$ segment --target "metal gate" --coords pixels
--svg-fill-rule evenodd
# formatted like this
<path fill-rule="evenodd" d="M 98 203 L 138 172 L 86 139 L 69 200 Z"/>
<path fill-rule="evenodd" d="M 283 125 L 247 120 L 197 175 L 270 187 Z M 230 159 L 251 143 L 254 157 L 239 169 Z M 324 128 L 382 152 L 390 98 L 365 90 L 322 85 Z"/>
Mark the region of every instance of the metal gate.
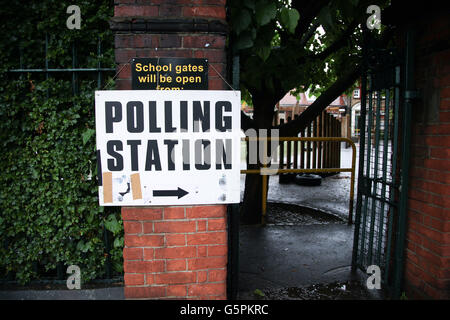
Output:
<path fill-rule="evenodd" d="M 369 265 L 377 265 L 381 271 L 382 288 L 393 298 L 398 298 L 401 292 L 403 269 L 404 243 L 406 224 L 406 201 L 408 181 L 409 155 L 411 96 L 407 94 L 411 89 L 408 81 L 411 77 L 412 60 L 411 56 L 412 41 L 411 33 L 408 38 L 406 54 L 404 59 L 394 50 L 379 49 L 375 40 L 367 36 L 364 50 L 365 66 L 361 81 L 360 149 L 357 202 L 356 207 L 354 243 L 352 265 L 353 270 L 359 268 L 365 273 Z"/>

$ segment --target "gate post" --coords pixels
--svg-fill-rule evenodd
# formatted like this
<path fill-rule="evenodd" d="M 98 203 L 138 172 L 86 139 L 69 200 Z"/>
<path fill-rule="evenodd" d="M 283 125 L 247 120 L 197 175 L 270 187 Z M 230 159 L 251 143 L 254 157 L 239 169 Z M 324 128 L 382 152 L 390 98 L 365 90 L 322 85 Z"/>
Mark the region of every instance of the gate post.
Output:
<path fill-rule="evenodd" d="M 124 266 L 125 298 L 130 299 L 226 299 L 227 253 L 227 205 L 208 205 L 203 206 L 131 207 L 122 207 L 122 215 L 124 226 Z M 135 57 L 168 57 L 207 58 L 209 66 L 208 85 L 209 90 L 225 90 L 226 85 L 217 72 L 225 77 L 226 67 L 226 56 L 225 45 L 227 32 L 225 0 L 192 1 L 182 0 L 115 0 L 114 16 L 111 20 L 110 24 L 115 36 L 115 59 L 119 73 L 116 82 L 116 89 L 131 90 L 131 75 L 130 60 Z"/>

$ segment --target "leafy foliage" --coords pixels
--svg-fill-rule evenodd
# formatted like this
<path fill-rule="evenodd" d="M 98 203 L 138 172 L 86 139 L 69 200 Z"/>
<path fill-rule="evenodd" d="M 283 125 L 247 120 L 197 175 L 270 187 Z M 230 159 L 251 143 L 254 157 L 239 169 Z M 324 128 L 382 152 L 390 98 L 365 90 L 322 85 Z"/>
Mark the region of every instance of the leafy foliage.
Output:
<path fill-rule="evenodd" d="M 104 208 L 98 206 L 94 111 L 94 92 L 97 88 L 96 74 L 80 76 L 78 95 L 73 96 L 72 73 L 51 74 L 48 79 L 42 74 L 11 74 L 8 70 L 21 68 L 43 68 L 45 64 L 45 32 L 50 36 L 47 54 L 50 68 L 65 68 L 73 66 L 72 55 L 74 48 L 78 51 L 78 66 L 88 68 L 100 65 L 111 67 L 113 63 L 112 35 L 109 30 L 108 21 L 113 9 L 113 1 L 78 1 L 82 16 L 81 30 L 70 30 L 66 28 L 66 8 L 73 3 L 66 1 L 34 1 L 25 6 L 21 0 L 2 2 L 2 32 L 0 36 L 0 119 L 0 138 L 2 150 L 0 157 L 2 172 L 0 176 L 0 264 L 1 278 L 5 278 L 6 273 L 15 274 L 17 281 L 25 283 L 40 276 L 39 267 L 47 271 L 55 269 L 58 263 L 65 265 L 75 264 L 81 267 L 82 282 L 101 277 L 105 274 L 105 260 L 109 257 L 116 272 L 122 272 L 123 228 L 118 208 Z M 108 257 L 104 242 L 104 228 L 110 231 L 111 245 Z M 97 57 L 97 43 L 100 39 L 104 45 L 102 57 Z"/>
<path fill-rule="evenodd" d="M 304 92 L 308 89 L 315 95 L 321 94 L 337 80 L 346 70 L 360 62 L 362 42 L 362 29 L 368 16 L 365 11 L 369 4 L 379 4 L 382 8 L 388 1 L 342 0 L 323 1 L 319 0 L 304 1 L 286 0 L 269 1 L 265 0 L 231 0 L 230 4 L 231 10 L 231 23 L 234 54 L 240 56 L 241 71 L 240 75 L 242 95 L 254 100 L 246 102 L 259 108 L 254 99 L 264 95 L 269 105 L 273 105 L 289 91 Z"/>

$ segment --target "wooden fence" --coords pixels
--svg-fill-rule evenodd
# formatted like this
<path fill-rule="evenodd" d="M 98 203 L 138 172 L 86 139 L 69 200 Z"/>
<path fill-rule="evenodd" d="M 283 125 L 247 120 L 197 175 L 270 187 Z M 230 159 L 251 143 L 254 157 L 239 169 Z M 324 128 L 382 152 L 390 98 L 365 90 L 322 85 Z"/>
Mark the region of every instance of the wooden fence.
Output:
<path fill-rule="evenodd" d="M 340 142 L 334 142 L 286 141 L 280 145 L 279 154 L 280 168 L 285 169 L 311 169 L 334 168 L 339 168 L 341 161 Z M 309 125 L 305 130 L 298 135 L 298 137 L 341 137 L 341 122 L 332 115 L 325 111 L 313 121 Z M 285 121 L 281 119 L 281 125 Z M 292 120 L 288 117 L 288 122 Z"/>

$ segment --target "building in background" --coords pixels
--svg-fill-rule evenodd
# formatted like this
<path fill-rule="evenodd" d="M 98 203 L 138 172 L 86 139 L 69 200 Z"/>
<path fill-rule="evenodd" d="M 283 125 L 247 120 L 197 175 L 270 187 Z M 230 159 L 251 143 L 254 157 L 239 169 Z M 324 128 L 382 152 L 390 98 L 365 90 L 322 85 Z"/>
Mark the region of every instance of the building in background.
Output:
<path fill-rule="evenodd" d="M 274 125 L 278 125 L 282 122 L 286 122 L 294 118 L 299 115 L 315 101 L 316 97 L 307 93 L 300 93 L 298 97 L 288 92 L 275 106 Z M 345 95 L 342 95 L 337 98 L 326 108 L 326 112 L 332 115 L 341 122 L 341 137 L 350 137 L 350 117 L 348 113 L 349 98 Z M 242 111 L 246 114 L 251 117 L 253 113 L 253 107 L 248 105 L 246 102 L 242 102 Z"/>

